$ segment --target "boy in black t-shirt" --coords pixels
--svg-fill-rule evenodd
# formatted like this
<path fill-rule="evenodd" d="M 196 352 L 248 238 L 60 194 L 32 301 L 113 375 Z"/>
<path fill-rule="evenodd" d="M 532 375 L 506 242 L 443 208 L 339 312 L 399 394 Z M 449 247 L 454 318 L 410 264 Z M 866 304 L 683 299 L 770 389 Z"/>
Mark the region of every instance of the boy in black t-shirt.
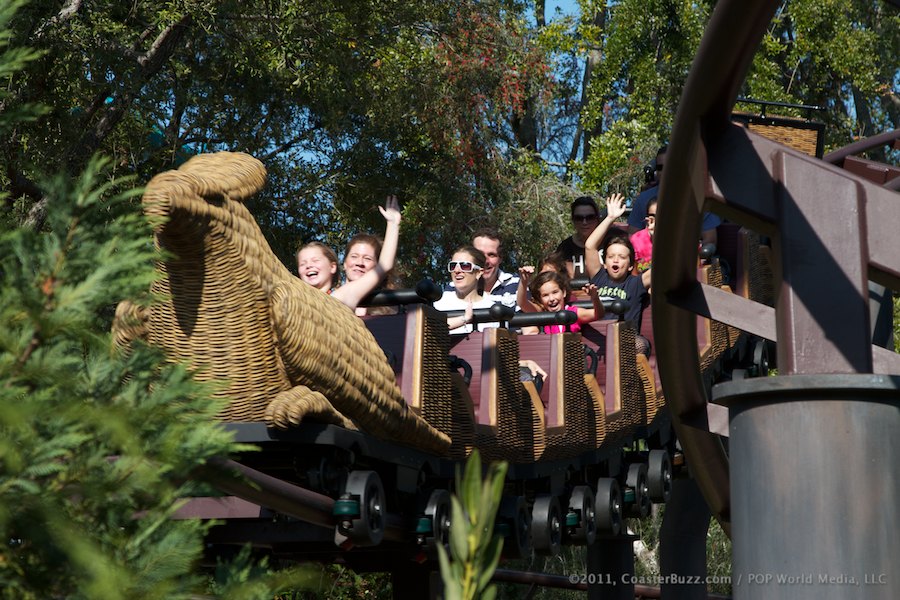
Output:
<path fill-rule="evenodd" d="M 633 321 L 640 332 L 642 312 L 649 302 L 649 292 L 651 277 L 651 270 L 644 271 L 641 275 L 634 275 L 634 250 L 627 235 L 614 235 L 605 242 L 602 264 L 599 246 L 613 223 L 625 213 L 624 198 L 620 195 L 613 195 L 607 202 L 608 215 L 590 235 L 585 242 L 585 261 L 587 273 L 593 284 L 597 286 L 599 295 L 622 300 L 626 305 L 625 319 Z M 642 336 L 636 335 L 637 351 L 649 355 L 649 341 Z"/>

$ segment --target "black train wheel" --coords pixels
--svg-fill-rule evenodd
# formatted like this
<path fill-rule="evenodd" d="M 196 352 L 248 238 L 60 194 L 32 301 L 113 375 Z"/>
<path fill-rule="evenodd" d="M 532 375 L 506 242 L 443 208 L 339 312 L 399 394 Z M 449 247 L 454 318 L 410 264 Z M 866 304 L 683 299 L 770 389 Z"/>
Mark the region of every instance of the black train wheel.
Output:
<path fill-rule="evenodd" d="M 643 518 L 649 515 L 651 506 L 651 502 L 648 489 L 648 469 L 646 464 L 640 463 L 632 463 L 628 468 L 626 479 L 626 502 L 629 506 L 629 514 L 634 517 Z"/>
<path fill-rule="evenodd" d="M 519 496 L 511 497 L 503 497 L 498 512 L 498 527 L 504 535 L 503 556 L 507 558 L 526 558 L 530 556 L 532 548 L 531 529 L 531 521 L 524 497 Z"/>
<path fill-rule="evenodd" d="M 451 507 L 451 497 L 449 491 L 440 489 L 433 491 L 430 495 L 425 508 L 424 513 L 430 527 L 430 535 L 426 535 L 424 539 L 425 550 L 430 556 L 437 557 L 437 546 L 446 546 L 449 542 L 449 535 Z"/>
<path fill-rule="evenodd" d="M 595 515 L 595 501 L 593 493 L 588 486 L 576 486 L 573 490 L 569 502 L 566 517 L 566 529 L 571 532 L 570 538 L 573 543 L 580 545 L 588 545 L 593 544 L 596 538 L 596 531 L 597 527 Z"/>
<path fill-rule="evenodd" d="M 650 451 L 648 458 L 648 491 L 651 502 L 662 503 L 668 502 L 671 494 L 672 486 L 672 471 L 671 460 L 668 451 L 661 449 L 655 449 Z"/>
<path fill-rule="evenodd" d="M 535 500 L 532 510 L 532 539 L 535 551 L 542 554 L 554 556 L 559 554 L 562 538 L 562 516 L 558 498 L 554 496 L 539 496 Z"/>
<path fill-rule="evenodd" d="M 617 536 L 621 531 L 622 525 L 622 502 L 621 489 L 616 479 L 610 478 L 599 478 L 597 485 L 597 490 L 595 496 L 595 515 L 598 531 Z"/>

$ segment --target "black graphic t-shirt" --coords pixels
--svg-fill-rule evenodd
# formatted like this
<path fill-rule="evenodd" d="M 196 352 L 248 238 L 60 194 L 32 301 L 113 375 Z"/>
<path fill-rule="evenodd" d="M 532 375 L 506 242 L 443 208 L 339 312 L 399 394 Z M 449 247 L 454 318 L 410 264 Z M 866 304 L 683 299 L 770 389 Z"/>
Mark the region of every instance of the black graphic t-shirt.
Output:
<path fill-rule="evenodd" d="M 630 275 L 622 281 L 618 282 L 612 280 L 605 269 L 601 269 L 590 281 L 597 286 L 600 299 L 608 298 L 622 300 L 626 305 L 625 319 L 634 322 L 638 331 L 640 331 L 642 315 L 642 311 L 649 303 L 649 294 L 642 281 L 641 277 L 636 275 Z"/>
<path fill-rule="evenodd" d="M 577 245 L 572 236 L 570 236 L 561 242 L 557 247 L 556 251 L 564 256 L 566 260 L 573 262 L 574 272 L 574 278 L 586 277 L 585 266 L 585 262 L 584 258 L 585 248 Z"/>

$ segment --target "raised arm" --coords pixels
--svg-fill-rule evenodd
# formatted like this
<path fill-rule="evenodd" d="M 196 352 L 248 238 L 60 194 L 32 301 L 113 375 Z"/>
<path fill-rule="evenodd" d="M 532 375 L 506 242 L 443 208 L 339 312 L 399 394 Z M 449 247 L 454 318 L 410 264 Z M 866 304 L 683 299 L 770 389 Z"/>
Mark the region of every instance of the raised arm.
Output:
<path fill-rule="evenodd" d="M 533 266 L 528 265 L 519 268 L 519 283 L 517 289 L 517 304 L 522 312 L 540 312 L 540 310 L 534 303 L 529 300 L 527 291 L 531 278 L 535 271 Z"/>
<path fill-rule="evenodd" d="M 393 268 L 398 245 L 401 215 L 397 198 L 393 195 L 388 197 L 384 207 L 378 207 L 386 222 L 386 228 L 381 252 L 378 258 L 378 263 L 361 277 L 340 287 L 333 292 L 332 296 L 336 298 L 354 310 L 362 299 L 371 293 L 378 285 L 386 273 Z"/>
<path fill-rule="evenodd" d="M 593 278 L 600 270 L 602 265 L 599 255 L 599 247 L 612 224 L 625 213 L 624 196 L 615 192 L 606 199 L 607 212 L 607 216 L 594 230 L 590 235 L 585 242 L 585 266 L 588 277 Z"/>

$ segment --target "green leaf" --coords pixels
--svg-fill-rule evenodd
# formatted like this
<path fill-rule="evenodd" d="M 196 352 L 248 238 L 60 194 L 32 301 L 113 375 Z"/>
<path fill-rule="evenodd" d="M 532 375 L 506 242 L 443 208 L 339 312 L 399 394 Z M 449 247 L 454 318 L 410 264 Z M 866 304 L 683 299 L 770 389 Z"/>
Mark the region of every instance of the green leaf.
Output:
<path fill-rule="evenodd" d="M 465 465 L 464 476 L 460 486 L 460 494 L 470 523 L 475 524 L 479 522 L 479 510 L 480 492 L 482 485 L 482 472 L 480 455 L 477 449 L 472 452 Z"/>
<path fill-rule="evenodd" d="M 490 585 L 482 592 L 480 596 L 480 600 L 494 600 L 497 593 L 497 589 L 495 585 Z"/>
<path fill-rule="evenodd" d="M 493 535 L 491 538 L 481 559 L 481 571 L 477 585 L 479 590 L 484 590 L 488 585 L 496 569 L 502 554 L 503 538 L 498 535 Z"/>
<path fill-rule="evenodd" d="M 493 530 L 497 511 L 499 507 L 502 497 L 507 469 L 507 462 L 500 462 L 491 464 L 488 475 L 482 490 L 481 505 L 481 521 L 482 529 L 490 534 Z"/>
<path fill-rule="evenodd" d="M 462 505 L 455 495 L 451 497 L 451 517 L 450 538 L 450 545 L 451 555 L 455 561 L 465 561 L 469 558 L 468 543 L 468 537 L 470 530 L 469 522 L 465 515 Z"/>

